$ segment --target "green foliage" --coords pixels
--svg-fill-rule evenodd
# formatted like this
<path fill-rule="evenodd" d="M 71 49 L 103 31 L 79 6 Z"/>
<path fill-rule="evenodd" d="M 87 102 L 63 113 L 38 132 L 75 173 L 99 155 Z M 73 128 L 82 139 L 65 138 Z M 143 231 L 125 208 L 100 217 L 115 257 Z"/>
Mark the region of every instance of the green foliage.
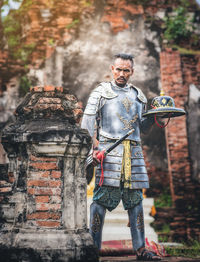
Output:
<path fill-rule="evenodd" d="M 8 46 L 8 48 L 12 51 L 14 51 L 17 46 L 19 46 L 20 42 L 20 37 L 19 37 L 21 30 L 21 26 L 19 22 L 16 18 L 16 16 L 12 14 L 13 15 L 9 15 L 4 19 L 3 24 L 4 35 L 7 40 Z"/>
<path fill-rule="evenodd" d="M 155 208 L 160 207 L 172 207 L 172 200 L 170 192 L 167 190 L 165 191 L 161 194 L 160 194 L 158 198 L 155 199 Z"/>
<path fill-rule="evenodd" d="M 31 84 L 27 76 L 25 75 L 23 76 L 22 76 L 20 80 L 19 91 L 19 95 L 22 97 L 27 93 L 29 92 L 31 85 Z"/>
<path fill-rule="evenodd" d="M 200 247 L 200 242 L 196 240 L 193 240 L 192 242 L 188 244 L 184 244 L 180 246 L 170 247 L 166 247 L 166 252 L 172 256 L 182 256 L 194 258 L 200 257 L 200 251 L 199 253 Z"/>
<path fill-rule="evenodd" d="M 88 0 L 84 0 L 82 3 L 84 7 L 88 7 L 92 6 L 92 2 Z"/>
<path fill-rule="evenodd" d="M 75 27 L 80 21 L 78 20 L 80 19 L 75 19 L 72 21 L 73 22 L 69 24 L 65 27 L 68 29 Z"/>
<path fill-rule="evenodd" d="M 21 20 L 24 14 L 28 9 L 32 3 L 32 0 L 27 0 L 23 2 L 23 6 L 17 10 L 13 10 L 4 18 L 3 23 L 3 34 L 6 40 L 11 57 L 16 58 L 14 59 L 19 59 L 24 62 L 27 63 L 30 57 L 30 56 L 34 49 L 36 45 L 35 43 L 27 44 L 23 44 L 21 41 L 21 34 L 22 30 L 21 25 Z M 20 2 L 22 0 L 15 0 L 16 2 Z"/>
<path fill-rule="evenodd" d="M 151 225 L 157 233 L 158 234 L 158 238 L 159 242 L 169 242 L 170 232 L 170 225 L 165 223 L 166 224 L 157 224 L 153 222 L 149 225 Z"/>
<path fill-rule="evenodd" d="M 144 6 L 148 4 L 149 2 L 149 0 L 127 0 L 128 5 L 129 4 L 134 4 L 132 3 L 139 5 L 143 5 Z"/>
<path fill-rule="evenodd" d="M 13 54 L 14 58 L 22 60 L 24 62 L 28 62 L 30 57 L 30 56 L 35 48 L 36 44 L 34 43 L 30 43 L 32 44 L 25 44 L 21 46 L 21 47 L 17 49 L 15 53 Z"/>
<path fill-rule="evenodd" d="M 181 53 L 179 54 L 192 55 L 200 55 L 200 50 L 189 49 L 181 47 L 177 45 L 174 44 L 170 46 L 175 49 L 176 49 Z"/>
<path fill-rule="evenodd" d="M 170 228 L 169 224 L 164 224 L 162 228 L 162 232 L 165 233 L 169 233 L 170 232 Z"/>
<path fill-rule="evenodd" d="M 19 12 L 21 12 L 22 13 L 27 11 L 33 3 L 33 0 L 25 0 L 23 3 L 23 4 L 19 10 Z"/>
<path fill-rule="evenodd" d="M 48 40 L 48 44 L 51 46 L 54 46 L 55 43 L 54 38 L 53 40 L 52 38 Z"/>
<path fill-rule="evenodd" d="M 168 242 L 169 237 L 168 236 L 167 234 L 162 234 L 164 235 L 158 235 L 158 241 L 161 242 L 165 243 Z"/>
<path fill-rule="evenodd" d="M 187 14 L 187 8 L 183 6 L 179 6 L 175 11 L 176 15 L 175 16 L 167 17 L 165 20 L 165 25 L 164 38 L 168 40 L 170 42 L 179 43 L 181 39 L 185 39 L 190 37 L 192 33 L 194 28 L 193 27 L 192 21 L 189 20 L 189 16 Z"/>

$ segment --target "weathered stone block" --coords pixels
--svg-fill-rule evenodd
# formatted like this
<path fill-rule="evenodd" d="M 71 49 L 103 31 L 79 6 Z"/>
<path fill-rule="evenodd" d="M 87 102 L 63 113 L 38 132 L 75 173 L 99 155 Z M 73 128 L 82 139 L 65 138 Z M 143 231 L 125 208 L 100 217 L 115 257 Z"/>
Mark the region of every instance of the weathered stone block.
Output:
<path fill-rule="evenodd" d="M 7 225 L 7 230 L 3 232 L 4 237 L 0 239 L 0 252 L 4 253 L 6 249 L 11 249 L 10 258 L 18 253 L 22 257 L 27 257 L 25 261 L 32 261 L 32 258 L 38 257 L 42 261 L 98 261 L 97 253 L 87 227 L 86 186 L 86 179 L 84 173 L 84 163 L 91 146 L 91 140 L 87 133 L 79 128 L 74 119 L 69 119 L 69 115 L 73 116 L 72 109 L 73 111 L 77 102 L 75 98 L 70 96 L 71 110 L 69 106 L 64 110 L 69 110 L 67 119 L 64 111 L 59 107 L 51 107 L 57 103 L 66 100 L 66 96 L 61 93 L 52 86 L 45 87 L 33 88 L 32 93 L 27 95 L 25 99 L 16 111 L 17 121 L 4 130 L 2 141 L 10 159 L 9 169 L 11 170 L 11 165 L 16 178 L 16 184 L 12 199 L 12 204 L 8 199 L 8 203 L 4 207 L 2 204 L 2 217 L 5 221 L 4 224 Z M 43 103 L 49 114 L 40 114 L 41 106 Z M 12 223 L 12 230 L 8 230 L 9 223 Z M 8 214 L 8 210 L 10 209 L 13 204 L 12 212 Z M 35 101 L 30 103 L 33 96 Z M 26 110 L 28 104 L 30 110 Z M 37 91 L 37 96 L 33 93 Z M 39 99 L 40 103 L 36 103 Z"/>

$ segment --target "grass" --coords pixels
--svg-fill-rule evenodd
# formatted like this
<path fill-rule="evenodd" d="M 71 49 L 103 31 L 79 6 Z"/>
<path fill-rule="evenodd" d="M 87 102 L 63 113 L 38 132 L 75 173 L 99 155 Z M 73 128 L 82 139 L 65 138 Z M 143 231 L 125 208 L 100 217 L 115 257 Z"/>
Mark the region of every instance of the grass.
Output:
<path fill-rule="evenodd" d="M 200 55 L 200 50 L 196 50 L 184 48 L 174 44 L 174 45 L 169 46 L 171 47 L 178 50 L 180 53 L 180 54 L 191 55 Z"/>
<path fill-rule="evenodd" d="M 158 198 L 155 198 L 155 208 L 164 207 L 172 207 L 172 201 L 171 194 L 166 191 L 167 192 L 164 192 L 161 194 L 160 195 Z"/>
<path fill-rule="evenodd" d="M 194 258 L 200 258 L 200 242 L 196 240 L 194 240 L 189 244 L 184 244 L 180 246 L 174 247 L 175 246 L 171 247 L 167 246 L 165 248 L 167 253 L 172 256 L 178 256 Z"/>

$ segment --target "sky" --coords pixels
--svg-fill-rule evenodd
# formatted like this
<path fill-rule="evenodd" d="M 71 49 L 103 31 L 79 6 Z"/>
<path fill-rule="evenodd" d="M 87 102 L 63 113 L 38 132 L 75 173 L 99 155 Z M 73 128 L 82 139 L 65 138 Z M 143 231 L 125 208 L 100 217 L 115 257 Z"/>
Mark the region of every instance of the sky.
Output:
<path fill-rule="evenodd" d="M 9 10 L 10 9 L 18 9 L 20 7 L 21 3 L 17 3 L 12 1 L 13 0 L 9 0 L 10 7 L 9 6 L 5 6 L 4 11 L 3 10 L 2 16 L 6 16 L 8 14 Z"/>

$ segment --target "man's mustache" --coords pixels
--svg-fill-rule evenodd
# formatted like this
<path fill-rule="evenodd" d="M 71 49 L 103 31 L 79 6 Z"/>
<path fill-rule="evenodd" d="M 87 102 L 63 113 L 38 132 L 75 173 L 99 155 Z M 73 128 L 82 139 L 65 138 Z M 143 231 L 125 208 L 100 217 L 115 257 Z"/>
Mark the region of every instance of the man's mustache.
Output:
<path fill-rule="evenodd" d="M 116 79 L 118 80 L 127 80 L 123 77 L 119 77 L 119 78 Z"/>

